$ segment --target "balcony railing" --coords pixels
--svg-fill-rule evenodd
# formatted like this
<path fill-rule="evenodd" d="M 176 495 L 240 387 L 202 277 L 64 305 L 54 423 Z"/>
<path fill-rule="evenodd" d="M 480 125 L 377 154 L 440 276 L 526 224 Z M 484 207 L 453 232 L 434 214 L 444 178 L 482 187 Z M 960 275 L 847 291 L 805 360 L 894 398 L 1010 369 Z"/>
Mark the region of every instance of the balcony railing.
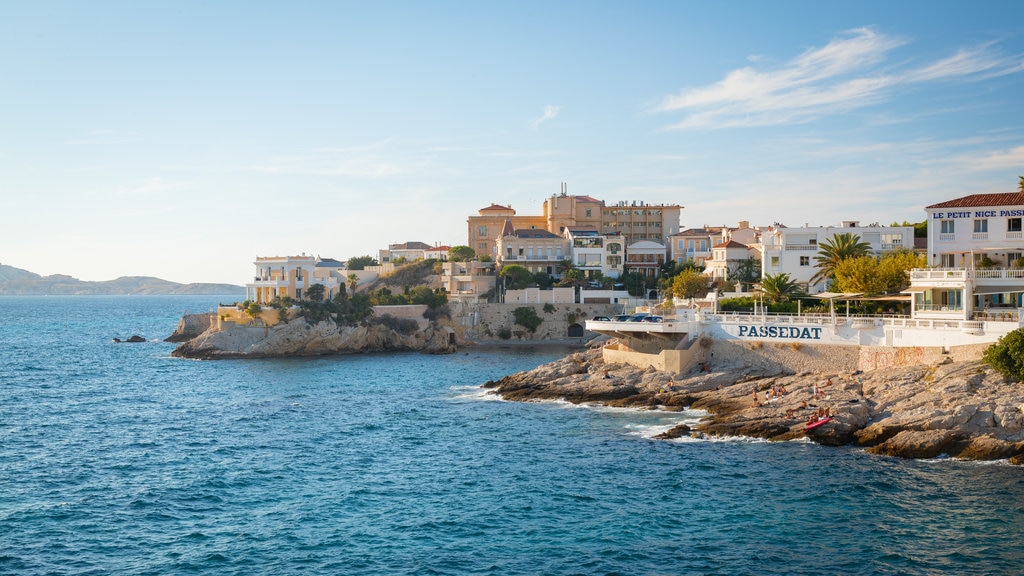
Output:
<path fill-rule="evenodd" d="M 940 233 L 938 239 L 940 241 L 954 241 L 955 239 L 955 233 Z"/>
<path fill-rule="evenodd" d="M 817 244 L 785 244 L 785 250 L 790 251 L 814 251 L 819 249 Z"/>

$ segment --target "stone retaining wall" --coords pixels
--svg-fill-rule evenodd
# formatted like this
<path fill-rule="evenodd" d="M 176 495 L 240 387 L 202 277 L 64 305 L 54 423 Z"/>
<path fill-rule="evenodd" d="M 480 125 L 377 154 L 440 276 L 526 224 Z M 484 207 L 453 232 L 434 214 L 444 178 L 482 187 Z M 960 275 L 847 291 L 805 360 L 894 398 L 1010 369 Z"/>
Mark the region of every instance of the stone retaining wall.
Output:
<path fill-rule="evenodd" d="M 569 329 L 573 324 L 585 329 L 585 321 L 596 316 L 607 316 L 613 313 L 615 307 L 610 304 L 551 304 L 552 312 L 545 312 L 545 304 L 481 303 L 464 303 L 456 305 L 452 303 L 453 322 L 461 326 L 465 337 L 471 340 L 502 340 L 499 335 L 503 328 L 511 331 L 511 340 L 563 340 L 569 338 Z M 542 321 L 536 331 L 532 333 L 522 326 L 515 324 L 514 310 L 520 307 L 533 308 Z M 584 339 L 593 337 L 594 333 L 585 333 Z"/>

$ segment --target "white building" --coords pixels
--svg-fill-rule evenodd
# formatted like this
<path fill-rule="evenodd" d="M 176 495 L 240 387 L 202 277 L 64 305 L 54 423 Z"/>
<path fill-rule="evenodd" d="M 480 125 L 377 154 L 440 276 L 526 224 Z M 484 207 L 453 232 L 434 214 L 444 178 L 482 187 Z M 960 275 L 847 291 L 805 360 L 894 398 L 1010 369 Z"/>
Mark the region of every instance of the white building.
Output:
<path fill-rule="evenodd" d="M 623 271 L 624 259 L 624 241 L 621 235 L 602 235 L 595 229 L 587 227 L 566 227 L 562 235 L 569 241 L 570 258 L 575 268 L 584 272 L 586 278 L 593 278 L 599 271 L 602 276 L 610 278 L 618 278 Z"/>
<path fill-rule="evenodd" d="M 1024 239 L 1022 235 L 1022 219 L 1024 215 L 1024 193 L 1012 193 L 972 195 L 925 207 L 928 217 L 928 263 L 938 269 L 916 270 L 911 273 L 912 287 L 906 291 L 911 293 L 913 310 L 920 317 L 970 320 L 1019 319 L 1019 308 L 1024 307 L 1024 262 L 1019 262 L 1024 253 Z"/>
<path fill-rule="evenodd" d="M 758 259 L 760 256 L 757 250 L 734 240 L 728 240 L 715 245 L 712 249 L 712 258 L 705 262 L 705 274 L 709 276 L 716 281 L 727 280 L 743 261 L 751 259 Z"/>
<path fill-rule="evenodd" d="M 762 235 L 761 254 L 762 277 L 786 272 L 793 281 L 805 286 L 809 294 L 821 293 L 826 287 L 826 280 L 809 286 L 810 279 L 818 272 L 815 259 L 823 244 L 832 240 L 835 235 L 847 233 L 852 234 L 870 245 L 870 253 L 877 256 L 887 252 L 903 248 L 912 250 L 914 246 L 913 227 L 908 226 L 894 227 L 887 227 L 875 225 L 860 226 L 858 222 L 845 222 L 839 227 L 818 227 L 788 228 L 780 225 L 771 227 Z"/>

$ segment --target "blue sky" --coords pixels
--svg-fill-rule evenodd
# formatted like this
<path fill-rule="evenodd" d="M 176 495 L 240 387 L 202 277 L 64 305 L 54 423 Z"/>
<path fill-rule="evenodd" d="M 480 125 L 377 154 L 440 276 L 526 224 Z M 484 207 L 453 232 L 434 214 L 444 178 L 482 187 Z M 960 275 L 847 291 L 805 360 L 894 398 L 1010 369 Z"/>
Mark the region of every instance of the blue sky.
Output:
<path fill-rule="evenodd" d="M 227 2 L 160 1 L 0 2 L 0 262 L 42 274 L 65 273 L 87 281 L 145 274 L 179 282 L 247 282 L 254 273 L 254 257 L 305 253 L 345 259 L 403 241 L 465 245 L 467 217 L 490 203 L 510 204 L 521 214 L 540 214 L 541 202 L 566 182 L 569 192 L 604 199 L 681 204 L 683 226 L 781 223 L 791 226 L 924 220 L 923 206 L 970 194 L 1016 191 L 1024 165 L 1024 2 L 685 2 Z"/>

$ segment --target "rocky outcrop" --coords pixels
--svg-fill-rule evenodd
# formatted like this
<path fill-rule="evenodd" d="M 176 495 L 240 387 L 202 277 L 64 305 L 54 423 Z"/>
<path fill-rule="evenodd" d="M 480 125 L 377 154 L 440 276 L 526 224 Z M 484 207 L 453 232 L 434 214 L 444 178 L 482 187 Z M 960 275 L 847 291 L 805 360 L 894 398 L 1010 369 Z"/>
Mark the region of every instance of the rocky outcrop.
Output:
<path fill-rule="evenodd" d="M 913 458 L 930 458 L 943 455 L 976 460 L 1007 459 L 1014 463 L 1024 463 L 1024 384 L 1009 381 L 979 361 L 947 362 L 934 365 L 884 369 L 868 372 L 791 372 L 777 365 L 750 366 L 719 361 L 715 371 L 695 371 L 682 375 L 622 365 L 605 365 L 600 349 L 594 349 L 527 371 L 484 384 L 508 400 L 562 399 L 578 403 L 593 402 L 611 405 L 676 410 L 687 408 L 704 410 L 711 414 L 698 424 L 665 433 L 665 439 L 681 435 L 741 435 L 781 441 L 804 437 L 825 445 L 858 445 L 875 454 Z M 805 432 L 806 422 L 820 411 L 829 413 L 833 419 L 821 426 Z"/>
<path fill-rule="evenodd" d="M 181 318 L 175 331 L 164 340 L 168 342 L 185 342 L 197 337 L 210 328 L 213 317 L 213 313 L 201 313 L 199 314 L 186 314 Z"/>
<path fill-rule="evenodd" d="M 425 328 L 409 334 L 402 334 L 384 325 L 339 326 L 330 320 L 310 325 L 300 318 L 273 327 L 226 324 L 224 329 L 210 328 L 198 336 L 180 345 L 172 352 L 174 356 L 202 359 L 247 358 L 321 355 L 393 351 L 418 351 L 428 353 L 453 353 L 462 342 L 455 329 L 430 322 Z"/>

